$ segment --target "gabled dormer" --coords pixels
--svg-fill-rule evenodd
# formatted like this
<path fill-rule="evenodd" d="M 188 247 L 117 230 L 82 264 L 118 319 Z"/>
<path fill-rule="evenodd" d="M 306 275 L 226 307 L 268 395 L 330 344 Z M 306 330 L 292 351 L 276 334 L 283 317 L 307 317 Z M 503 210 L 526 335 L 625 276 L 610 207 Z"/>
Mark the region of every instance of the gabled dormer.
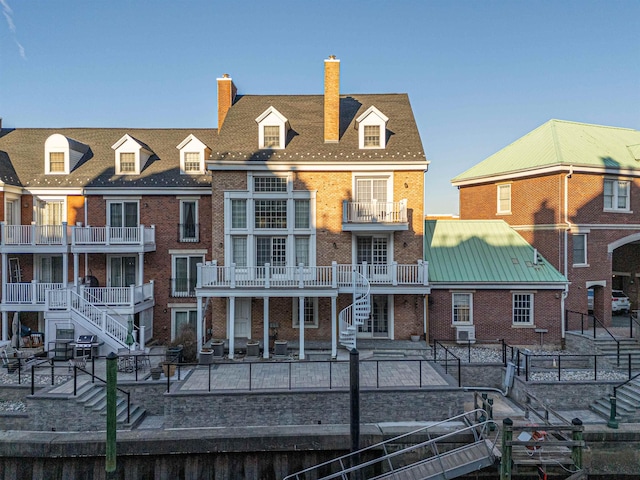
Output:
<path fill-rule="evenodd" d="M 209 157 L 212 150 L 191 133 L 187 138 L 180 143 L 176 148 L 180 150 L 180 174 L 205 174 L 205 159 Z"/>
<path fill-rule="evenodd" d="M 389 119 L 374 106 L 371 106 L 361 115 L 357 118 L 355 126 L 358 131 L 359 149 L 384 149 L 386 146 L 386 126 Z"/>
<path fill-rule="evenodd" d="M 60 134 L 52 134 L 45 142 L 45 174 L 69 174 L 78 164 L 89 150 L 88 146 L 77 141 L 64 136 Z"/>
<path fill-rule="evenodd" d="M 139 175 L 146 165 L 149 159 L 154 153 L 147 145 L 131 136 L 125 133 L 112 147 L 115 151 L 115 173 L 118 175 Z"/>
<path fill-rule="evenodd" d="M 271 106 L 256 119 L 259 133 L 258 143 L 260 149 L 284 149 L 287 135 L 290 126 L 288 121 L 275 107 Z"/>

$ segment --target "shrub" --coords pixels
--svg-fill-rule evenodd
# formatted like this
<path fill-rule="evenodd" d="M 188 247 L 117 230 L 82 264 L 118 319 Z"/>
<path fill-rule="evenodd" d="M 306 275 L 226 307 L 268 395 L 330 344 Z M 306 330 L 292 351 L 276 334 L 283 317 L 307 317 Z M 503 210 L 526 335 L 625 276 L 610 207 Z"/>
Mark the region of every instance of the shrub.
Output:
<path fill-rule="evenodd" d="M 182 346 L 182 361 L 186 363 L 194 363 L 197 358 L 197 339 L 195 330 L 191 325 L 185 324 L 180 329 L 179 333 L 171 343 L 170 346 L 174 347 L 178 346 Z"/>

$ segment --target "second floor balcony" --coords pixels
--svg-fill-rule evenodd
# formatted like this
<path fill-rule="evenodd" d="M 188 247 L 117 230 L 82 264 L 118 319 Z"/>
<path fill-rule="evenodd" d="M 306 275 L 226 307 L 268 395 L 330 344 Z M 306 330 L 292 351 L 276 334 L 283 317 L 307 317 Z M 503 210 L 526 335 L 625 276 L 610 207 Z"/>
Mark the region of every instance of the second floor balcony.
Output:
<path fill-rule="evenodd" d="M 395 231 L 408 230 L 407 200 L 405 199 L 395 202 L 385 202 L 371 201 L 365 202 L 343 201 L 343 212 L 342 227 L 343 231 L 364 231 L 368 230 L 379 231 Z"/>
<path fill-rule="evenodd" d="M 198 266 L 197 289 L 224 289 L 247 288 L 262 289 L 279 288 L 296 289 L 315 288 L 327 288 L 347 290 L 352 288 L 354 280 L 354 271 L 364 275 L 372 286 L 407 287 L 428 287 L 428 262 L 419 261 L 415 264 L 399 264 L 395 262 L 388 264 L 370 264 L 346 265 L 334 263 L 329 266 L 274 266 L 267 264 L 261 267 L 240 267 L 234 264 L 227 266 L 219 266 L 214 263 L 209 263 Z"/>

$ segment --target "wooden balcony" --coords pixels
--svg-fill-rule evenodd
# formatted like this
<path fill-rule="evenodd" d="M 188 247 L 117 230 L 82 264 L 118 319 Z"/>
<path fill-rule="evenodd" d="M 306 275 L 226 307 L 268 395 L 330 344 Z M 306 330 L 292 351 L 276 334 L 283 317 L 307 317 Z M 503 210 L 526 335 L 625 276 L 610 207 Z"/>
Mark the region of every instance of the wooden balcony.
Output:
<path fill-rule="evenodd" d="M 419 261 L 415 264 L 401 264 L 393 263 L 386 265 L 339 265 L 335 262 L 330 266 L 319 266 L 275 267 L 267 264 L 262 267 L 239 267 L 234 264 L 230 266 L 219 266 L 212 262 L 198 266 L 198 276 L 196 289 L 202 296 L 206 296 L 203 290 L 248 289 L 264 290 L 269 289 L 335 289 L 339 291 L 348 291 L 352 288 L 353 270 L 363 274 L 369 281 L 372 286 L 383 286 L 399 289 L 417 287 L 417 291 L 428 287 L 428 262 Z"/>
<path fill-rule="evenodd" d="M 343 208 L 342 231 L 397 231 L 408 230 L 407 200 L 404 199 L 397 202 L 363 202 L 343 201 Z"/>
<path fill-rule="evenodd" d="M 43 253 L 67 253 L 69 248 L 70 228 L 66 223 L 59 225 L 38 225 L 34 222 L 28 225 L 9 225 L 4 222 L 0 222 L 0 252 L 5 253 L 28 253 L 32 252 Z"/>

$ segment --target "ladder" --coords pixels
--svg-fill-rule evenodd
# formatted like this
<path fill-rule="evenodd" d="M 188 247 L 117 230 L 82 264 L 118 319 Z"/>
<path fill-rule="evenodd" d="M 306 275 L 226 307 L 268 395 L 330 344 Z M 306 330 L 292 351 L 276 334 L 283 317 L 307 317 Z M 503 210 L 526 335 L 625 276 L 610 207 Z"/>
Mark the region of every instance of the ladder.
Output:
<path fill-rule="evenodd" d="M 22 277 L 20 264 L 18 258 L 9 258 L 9 267 L 10 283 L 19 283 L 22 281 Z"/>
<path fill-rule="evenodd" d="M 492 419 L 472 424 L 474 418 L 478 415 L 488 418 L 485 410 L 477 409 L 390 439 L 287 476 L 284 480 L 297 480 L 310 479 L 327 480 L 336 479 L 347 480 L 354 477 L 366 479 L 423 480 L 449 479 L 468 474 L 493 465 L 500 454 L 496 447 L 499 431 L 497 424 Z M 457 448 L 441 452 L 442 444 L 459 442 L 460 434 L 470 434 L 473 439 L 470 443 Z M 461 424 L 460 428 L 432 438 L 434 427 L 456 423 Z"/>

